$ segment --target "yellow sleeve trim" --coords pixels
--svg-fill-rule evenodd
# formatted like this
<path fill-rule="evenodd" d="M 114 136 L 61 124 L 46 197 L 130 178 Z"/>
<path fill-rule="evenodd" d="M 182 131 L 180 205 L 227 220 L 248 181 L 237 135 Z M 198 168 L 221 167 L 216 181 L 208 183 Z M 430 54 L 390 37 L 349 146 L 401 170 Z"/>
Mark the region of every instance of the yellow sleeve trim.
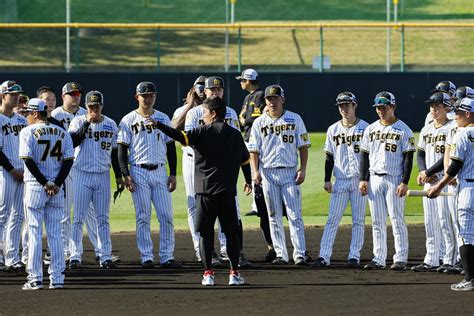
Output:
<path fill-rule="evenodd" d="M 117 144 L 121 144 L 127 146 L 128 148 L 129 144 L 121 141 L 118 141 Z"/>
<path fill-rule="evenodd" d="M 187 134 L 183 131 L 180 132 L 183 134 L 185 140 L 185 144 L 183 145 L 188 146 L 189 146 L 189 140 Z"/>
<path fill-rule="evenodd" d="M 303 145 L 299 147 L 298 148 L 298 149 L 307 148 L 311 147 L 311 144 L 307 144 Z"/>
<path fill-rule="evenodd" d="M 63 161 L 72 160 L 74 159 L 74 157 L 70 157 L 68 158 L 64 158 Z"/>
<path fill-rule="evenodd" d="M 414 149 L 409 149 L 411 150 L 407 150 L 402 153 L 412 152 L 416 152 L 416 150 Z"/>
<path fill-rule="evenodd" d="M 249 150 L 249 153 L 255 153 L 259 154 L 259 151 L 257 150 Z"/>
<path fill-rule="evenodd" d="M 242 163 L 241 166 L 242 166 L 246 165 L 250 163 L 250 156 L 249 159 Z"/>
<path fill-rule="evenodd" d="M 252 114 L 251 117 L 257 117 L 261 116 L 261 113 L 254 113 L 256 114 Z"/>
<path fill-rule="evenodd" d="M 450 159 L 459 161 L 464 162 L 464 160 L 460 158 L 451 156 Z"/>
<path fill-rule="evenodd" d="M 34 159 L 32 157 L 28 156 L 20 156 L 19 158 L 24 160 L 27 159 Z"/>

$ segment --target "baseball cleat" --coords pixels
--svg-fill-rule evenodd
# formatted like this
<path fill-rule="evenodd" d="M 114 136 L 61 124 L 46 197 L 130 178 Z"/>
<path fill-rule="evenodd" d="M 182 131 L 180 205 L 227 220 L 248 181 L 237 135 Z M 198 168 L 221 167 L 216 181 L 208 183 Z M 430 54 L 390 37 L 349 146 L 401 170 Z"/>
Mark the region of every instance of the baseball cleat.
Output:
<path fill-rule="evenodd" d="M 317 268 L 328 267 L 329 265 L 325 259 L 321 257 L 317 258 L 319 259 L 316 259 L 313 265 L 313 267 Z"/>
<path fill-rule="evenodd" d="M 280 257 L 276 257 L 272 262 L 273 265 L 287 265 L 288 263 L 288 262 L 284 260 Z"/>
<path fill-rule="evenodd" d="M 466 281 L 464 278 L 462 281 L 456 284 L 452 284 L 451 286 L 451 290 L 456 291 L 470 291 L 474 290 L 474 288 L 472 284 L 472 281 Z"/>
<path fill-rule="evenodd" d="M 257 216 L 258 214 L 259 213 L 255 210 L 252 210 L 250 211 L 246 213 L 245 212 L 245 216 Z"/>
<path fill-rule="evenodd" d="M 144 262 L 142 262 L 142 268 L 145 269 L 154 269 L 155 267 L 155 265 L 153 261 L 152 260 L 148 260 Z"/>
<path fill-rule="evenodd" d="M 235 270 L 231 270 L 230 274 L 229 275 L 229 285 L 243 285 L 244 283 L 244 279 L 240 274 L 239 272 Z"/>
<path fill-rule="evenodd" d="M 306 258 L 301 257 L 297 257 L 294 262 L 295 262 L 295 265 L 300 266 L 307 266 L 308 264 L 305 259 Z"/>
<path fill-rule="evenodd" d="M 264 260 L 265 262 L 270 263 L 276 258 L 276 253 L 274 249 L 272 249 L 274 248 L 270 249 L 266 255 L 265 254 Z"/>
<path fill-rule="evenodd" d="M 246 259 L 244 254 L 242 253 L 240 253 L 239 258 L 239 262 L 238 264 L 239 268 L 248 268 L 252 267 L 252 263 L 248 260 Z"/>
<path fill-rule="evenodd" d="M 421 264 L 414 266 L 410 269 L 414 272 L 424 272 L 437 271 L 438 268 L 439 270 L 439 267 L 435 267 L 425 263 L 421 263 Z"/>
<path fill-rule="evenodd" d="M 50 265 L 51 259 L 51 254 L 48 252 L 46 252 L 44 256 L 43 263 L 45 265 Z"/>
<path fill-rule="evenodd" d="M 181 263 L 178 261 L 174 259 L 171 259 L 161 264 L 161 267 L 167 269 L 179 269 L 183 268 Z"/>
<path fill-rule="evenodd" d="M 100 267 L 104 269 L 116 269 L 117 267 L 113 261 L 111 260 L 108 260 L 104 261 L 104 262 L 100 264 Z"/>
<path fill-rule="evenodd" d="M 226 251 L 222 251 L 219 255 L 217 255 L 218 260 L 222 263 L 225 263 L 230 261 L 228 255 Z"/>
<path fill-rule="evenodd" d="M 436 272 L 443 273 L 448 269 L 453 267 L 452 265 L 446 264 L 442 264 L 442 265 L 436 268 Z"/>
<path fill-rule="evenodd" d="M 51 283 L 50 282 L 49 289 L 62 289 L 64 288 L 64 284 L 60 283 L 55 284 Z"/>
<path fill-rule="evenodd" d="M 38 281 L 34 281 L 32 282 L 28 282 L 23 285 L 22 290 L 36 290 L 43 289 L 43 285 L 42 282 Z"/>
<path fill-rule="evenodd" d="M 214 271 L 212 270 L 206 270 L 203 275 L 202 280 L 202 285 L 207 286 L 213 286 L 214 284 Z"/>
<path fill-rule="evenodd" d="M 5 266 L 4 270 L 2 271 L 7 272 L 16 272 L 25 271 L 25 265 L 22 261 L 12 264 L 14 265 L 9 266 Z"/>
<path fill-rule="evenodd" d="M 71 260 L 69 264 L 69 269 L 72 270 L 78 270 L 82 269 L 82 268 L 81 264 L 79 260 Z"/>
<path fill-rule="evenodd" d="M 214 252 L 216 251 L 213 251 L 212 256 L 211 266 L 215 268 L 215 267 L 219 267 L 223 265 L 222 264 L 219 259 L 216 253 Z"/>
<path fill-rule="evenodd" d="M 385 269 L 385 266 L 378 263 L 374 261 L 371 261 L 365 265 L 363 269 L 366 270 L 380 270 Z"/>
<path fill-rule="evenodd" d="M 445 269 L 444 273 L 451 274 L 460 274 L 462 272 L 463 268 L 463 267 L 461 262 L 457 262 L 454 266 L 449 268 Z"/>
<path fill-rule="evenodd" d="M 406 270 L 407 266 L 406 262 L 395 262 L 391 265 L 390 270 L 397 271 L 401 271 Z"/>
<path fill-rule="evenodd" d="M 111 255 L 111 260 L 114 264 L 115 263 L 121 262 L 121 257 L 116 255 Z M 95 256 L 97 257 L 95 258 L 97 262 L 100 262 L 100 258 L 99 256 Z"/>
<path fill-rule="evenodd" d="M 347 262 L 349 267 L 359 267 L 360 265 L 359 260 L 355 258 L 349 258 Z"/>

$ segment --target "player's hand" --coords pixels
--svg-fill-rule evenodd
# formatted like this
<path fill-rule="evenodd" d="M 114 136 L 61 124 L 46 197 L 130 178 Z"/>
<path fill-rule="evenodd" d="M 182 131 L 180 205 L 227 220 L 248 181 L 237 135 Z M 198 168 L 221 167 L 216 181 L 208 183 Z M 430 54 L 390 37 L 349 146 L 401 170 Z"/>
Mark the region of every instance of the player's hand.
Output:
<path fill-rule="evenodd" d="M 253 175 L 253 179 L 255 184 L 257 185 L 261 185 L 262 181 L 262 178 L 259 171 L 255 171 Z"/>
<path fill-rule="evenodd" d="M 131 192 L 135 192 L 135 184 L 133 178 L 130 176 L 126 176 L 124 179 L 125 185 L 127 189 Z"/>
<path fill-rule="evenodd" d="M 16 169 L 12 169 L 9 173 L 15 180 L 19 182 L 23 182 L 23 170 Z"/>
<path fill-rule="evenodd" d="M 245 126 L 245 118 L 243 117 L 239 117 L 239 121 L 241 126 Z"/>
<path fill-rule="evenodd" d="M 149 116 L 145 118 L 145 121 L 147 125 L 149 125 L 156 126 L 157 124 L 155 120 Z"/>
<path fill-rule="evenodd" d="M 330 182 L 325 182 L 324 185 L 324 190 L 328 193 L 332 193 L 333 191 L 332 183 Z"/>
<path fill-rule="evenodd" d="M 48 181 L 44 186 L 44 188 L 47 194 L 51 196 L 52 196 L 56 195 L 59 191 L 59 187 L 53 182 L 52 181 Z"/>
<path fill-rule="evenodd" d="M 428 189 L 427 197 L 432 199 L 438 197 L 442 189 L 439 185 L 435 185 Z"/>
<path fill-rule="evenodd" d="M 115 179 L 116 183 L 117 192 L 118 191 L 123 191 L 125 187 L 125 183 L 123 178 L 121 177 Z"/>
<path fill-rule="evenodd" d="M 456 186 L 457 184 L 457 180 L 458 179 L 454 178 L 447 184 L 449 185 Z"/>
<path fill-rule="evenodd" d="M 168 187 L 169 192 L 171 192 L 175 191 L 177 185 L 176 176 L 169 176 L 168 179 L 168 183 L 167 181 Z"/>
<path fill-rule="evenodd" d="M 244 184 L 244 192 L 247 196 L 248 195 L 252 192 L 252 188 L 251 184 L 245 183 Z"/>
<path fill-rule="evenodd" d="M 297 172 L 295 181 L 296 185 L 299 185 L 303 183 L 305 179 L 305 171 L 300 169 Z"/>
<path fill-rule="evenodd" d="M 359 190 L 362 196 L 364 196 L 368 194 L 368 181 L 360 181 L 359 186 Z"/>
<path fill-rule="evenodd" d="M 86 119 L 89 123 L 98 122 L 100 119 L 100 114 L 93 112 L 89 113 L 86 114 Z"/>
<path fill-rule="evenodd" d="M 417 183 L 419 186 L 423 186 L 426 181 L 427 178 L 426 173 L 425 171 L 421 171 L 421 173 L 420 171 L 417 177 Z"/>
<path fill-rule="evenodd" d="M 408 185 L 404 183 L 402 183 L 397 186 L 396 193 L 398 197 L 404 197 L 407 193 L 408 189 Z"/>

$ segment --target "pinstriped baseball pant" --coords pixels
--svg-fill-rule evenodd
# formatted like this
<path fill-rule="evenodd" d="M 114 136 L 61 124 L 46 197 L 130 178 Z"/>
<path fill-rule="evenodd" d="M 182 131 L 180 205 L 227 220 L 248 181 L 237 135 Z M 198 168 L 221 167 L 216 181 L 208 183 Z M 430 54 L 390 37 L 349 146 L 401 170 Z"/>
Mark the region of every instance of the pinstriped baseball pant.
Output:
<path fill-rule="evenodd" d="M 352 223 L 352 236 L 348 258 L 360 259 L 360 252 L 362 248 L 364 240 L 364 236 L 365 214 L 367 202 L 367 196 L 362 196 L 359 191 L 358 187 L 359 183 L 359 179 L 355 177 L 351 179 L 336 179 L 333 186 L 333 192 L 331 193 L 328 216 L 327 222 L 325 226 L 320 245 L 319 257 L 324 258 L 329 265 L 332 253 L 334 241 L 336 237 L 338 227 L 344 212 L 349 202 L 351 203 Z"/>
<path fill-rule="evenodd" d="M 63 245 L 61 239 L 61 227 L 60 223 L 63 215 L 64 203 L 64 196 L 61 192 L 53 196 L 48 196 L 43 187 L 38 182 L 27 182 L 25 186 L 26 187 L 24 201 L 25 208 L 27 212 L 28 228 L 29 235 L 28 238 L 28 262 L 27 267 L 28 279 L 30 282 L 35 281 L 43 281 L 42 242 L 42 238 L 43 220 L 45 225 L 48 244 L 51 252 L 51 263 L 48 270 L 51 283 L 58 284 L 64 283 L 64 277 L 65 263 L 63 249 Z"/>
<path fill-rule="evenodd" d="M 459 227 L 457 219 L 457 197 L 458 189 L 457 185 L 448 185 L 448 192 L 453 193 L 456 195 L 454 196 L 447 196 L 448 206 L 451 215 L 451 219 L 454 224 L 453 226 L 454 228 L 454 233 L 456 237 L 456 244 L 455 248 L 457 253 L 457 256 L 455 262 L 460 262 L 461 258 L 460 257 L 459 248 L 462 244 L 462 241 L 460 237 L 459 231 Z"/>
<path fill-rule="evenodd" d="M 467 182 L 464 180 L 459 180 L 459 185 L 457 199 L 457 220 L 459 227 L 459 233 L 461 241 L 460 246 L 465 245 L 474 245 L 474 182 Z"/>
<path fill-rule="evenodd" d="M 285 231 L 283 226 L 282 209 L 282 200 L 286 208 L 289 222 L 290 237 L 294 248 L 293 255 L 294 260 L 299 257 L 304 258 L 306 250 L 304 230 L 304 225 L 302 215 L 302 199 L 300 186 L 295 184 L 295 180 L 297 171 L 296 167 L 291 168 L 262 168 L 261 172 L 262 176 L 262 187 L 269 216 L 270 230 L 274 248 L 277 256 L 288 262 L 289 258 L 286 246 L 285 235 Z"/>
<path fill-rule="evenodd" d="M 155 170 L 148 170 L 135 166 L 131 166 L 130 173 L 135 183 L 135 192 L 132 193 L 132 197 L 135 208 L 136 216 L 136 225 L 137 245 L 141 255 L 141 263 L 154 259 L 150 225 L 151 215 L 151 203 L 153 203 L 160 226 L 160 242 L 159 251 L 160 263 L 164 263 L 170 259 L 174 259 L 173 254 L 175 246 L 175 242 L 171 193 L 168 190 L 167 182 L 168 178 L 165 166 L 160 166 Z"/>
<path fill-rule="evenodd" d="M 393 257 L 393 262 L 407 262 L 408 258 L 408 233 L 406 224 L 404 220 L 405 197 L 400 198 L 396 194 L 397 187 L 401 182 L 401 176 L 392 176 L 388 175 L 382 176 L 371 174 L 370 176 L 368 198 L 372 221 L 373 243 L 373 261 L 385 266 L 387 254 L 387 231 L 386 222 L 388 213 L 392 226 L 395 246 L 395 253 Z"/>

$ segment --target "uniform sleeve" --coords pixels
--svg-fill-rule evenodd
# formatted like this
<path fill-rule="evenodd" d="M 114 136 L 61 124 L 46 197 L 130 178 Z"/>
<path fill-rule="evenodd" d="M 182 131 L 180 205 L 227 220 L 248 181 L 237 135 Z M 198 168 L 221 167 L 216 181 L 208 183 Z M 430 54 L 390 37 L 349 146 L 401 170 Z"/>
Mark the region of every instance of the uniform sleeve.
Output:
<path fill-rule="evenodd" d="M 413 132 L 408 128 L 403 134 L 402 144 L 402 148 L 401 148 L 403 153 L 411 151 L 415 151 L 415 138 Z"/>
<path fill-rule="evenodd" d="M 81 121 L 79 117 L 75 117 L 71 122 L 69 126 L 68 131 L 70 133 L 74 133 L 78 131 L 81 127 L 82 126 Z"/>
<path fill-rule="evenodd" d="M 195 108 L 192 108 L 186 115 L 184 129 L 184 131 L 188 131 L 199 125 L 193 121 L 195 121 L 195 115 L 196 111 Z"/>
<path fill-rule="evenodd" d="M 369 153 L 370 152 L 369 143 L 369 127 L 367 127 L 364 132 L 362 140 L 360 145 L 360 149 L 365 152 Z"/>
<path fill-rule="evenodd" d="M 329 128 L 326 134 L 326 138 L 324 147 L 324 151 L 329 154 L 334 155 L 334 143 L 332 140 L 333 129 L 331 128 Z"/>
<path fill-rule="evenodd" d="M 72 139 L 68 133 L 66 133 L 65 136 L 64 140 L 63 138 L 64 147 L 63 160 L 67 160 L 74 159 L 74 150 L 73 146 Z"/>
<path fill-rule="evenodd" d="M 309 135 L 307 132 L 305 125 L 303 121 L 299 115 L 298 115 L 297 119 L 296 130 L 296 144 L 298 149 L 305 147 L 310 147 L 311 145 Z"/>
<path fill-rule="evenodd" d="M 112 121 L 113 134 L 112 141 L 112 148 L 117 148 L 118 131 L 118 128 L 116 123 Z"/>
<path fill-rule="evenodd" d="M 250 136 L 249 138 L 248 149 L 249 152 L 259 153 L 261 149 L 262 141 L 261 137 L 261 133 L 259 133 L 259 124 L 255 123 L 252 126 Z"/>
<path fill-rule="evenodd" d="M 462 161 L 465 161 L 467 152 L 468 152 L 467 147 L 467 145 L 471 145 L 466 143 L 467 137 L 460 137 L 465 133 L 459 132 L 453 137 L 453 141 L 450 147 L 450 159 Z"/>
<path fill-rule="evenodd" d="M 131 142 L 132 138 L 131 130 L 130 129 L 126 123 L 122 120 L 119 125 L 118 130 L 118 132 L 117 143 L 124 144 L 124 145 L 129 146 Z"/>
<path fill-rule="evenodd" d="M 239 137 L 240 145 L 241 149 L 242 147 L 242 155 L 241 166 L 246 165 L 250 163 L 250 155 L 246 145 L 243 138 L 241 134 L 239 132 L 240 139 Z"/>
<path fill-rule="evenodd" d="M 202 125 L 185 132 L 180 132 L 184 135 L 185 141 L 184 145 L 189 146 L 197 146 L 197 148 L 200 144 L 201 138 L 203 133 L 206 128 L 206 125 Z"/>
<path fill-rule="evenodd" d="M 240 131 L 240 125 L 239 120 L 237 114 L 235 110 L 231 108 L 228 108 L 228 110 L 230 113 L 230 120 L 229 125 L 233 127 L 235 129 L 239 131 Z"/>
<path fill-rule="evenodd" d="M 27 131 L 23 129 L 20 133 L 19 152 L 19 157 L 22 159 L 28 159 L 26 158 L 32 159 L 33 157 L 33 149 L 34 151 L 33 144 L 32 134 L 27 133 Z"/>
<path fill-rule="evenodd" d="M 423 128 L 420 133 L 419 138 L 417 145 L 418 148 L 422 150 L 426 151 L 426 143 L 424 137 L 426 134 L 426 128 Z"/>
<path fill-rule="evenodd" d="M 166 125 L 171 127 L 171 122 L 168 116 L 166 115 L 162 115 L 162 123 Z M 174 140 L 170 138 L 170 137 L 163 133 L 163 140 L 165 143 L 169 143 L 174 141 Z"/>

